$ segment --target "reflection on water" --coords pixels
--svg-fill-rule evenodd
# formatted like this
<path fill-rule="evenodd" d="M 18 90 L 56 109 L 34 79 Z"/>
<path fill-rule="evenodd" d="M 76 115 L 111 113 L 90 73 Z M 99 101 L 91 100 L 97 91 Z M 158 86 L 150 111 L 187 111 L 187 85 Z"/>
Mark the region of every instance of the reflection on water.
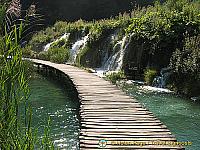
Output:
<path fill-rule="evenodd" d="M 42 137 L 43 133 L 44 125 L 47 125 L 48 118 L 50 115 L 51 123 L 51 137 L 54 141 L 55 145 L 61 149 L 67 149 L 74 150 L 79 149 L 79 120 L 78 115 L 79 107 L 78 98 L 74 95 L 73 97 L 72 90 L 73 89 L 64 88 L 61 84 L 55 83 L 58 81 L 51 80 L 44 77 L 40 75 L 38 75 L 38 77 L 32 80 L 30 84 L 31 91 L 31 95 L 30 98 L 33 109 L 33 126 L 38 127 L 39 127 L 38 132 L 38 136 Z"/>
<path fill-rule="evenodd" d="M 170 93 L 165 93 L 155 92 L 145 90 L 141 90 L 142 88 L 138 86 L 132 85 L 127 85 L 122 88 L 126 91 L 132 96 L 134 97 L 147 108 L 158 118 L 165 124 L 176 137 L 178 141 L 189 141 L 193 142 L 192 146 L 185 147 L 187 148 L 185 149 L 192 150 L 199 150 L 200 148 L 200 104 L 187 99 L 184 99 Z"/>

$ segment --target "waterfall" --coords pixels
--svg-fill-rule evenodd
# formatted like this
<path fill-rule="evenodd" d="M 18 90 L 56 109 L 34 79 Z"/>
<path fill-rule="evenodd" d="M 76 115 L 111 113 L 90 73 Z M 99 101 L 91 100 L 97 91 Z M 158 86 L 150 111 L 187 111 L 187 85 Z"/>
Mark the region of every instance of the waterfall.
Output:
<path fill-rule="evenodd" d="M 103 62 L 101 67 L 96 69 L 96 73 L 95 74 L 101 77 L 102 77 L 108 72 L 113 72 L 117 71 L 116 72 L 120 70 L 122 66 L 123 62 L 124 54 L 128 44 L 129 44 L 128 37 L 126 36 L 122 38 L 123 39 L 119 41 L 114 45 L 112 54 L 109 57 L 108 52 L 108 50 L 104 55 Z M 112 35 L 111 37 L 111 41 L 112 43 L 115 39 L 115 36 L 117 35 Z"/>
<path fill-rule="evenodd" d="M 170 69 L 168 68 L 162 68 L 160 72 L 160 76 L 155 77 L 153 81 L 152 86 L 160 88 L 165 88 L 169 79 L 169 78 L 172 73 Z"/>
<path fill-rule="evenodd" d="M 127 36 L 124 36 L 122 40 L 117 42 L 114 46 L 113 49 L 113 53 L 111 55 L 105 62 L 101 68 L 107 71 L 119 71 L 121 69 L 123 61 L 123 57 L 124 57 L 125 50 L 128 44 L 127 40 Z"/>
<path fill-rule="evenodd" d="M 70 33 L 66 33 L 58 39 L 56 39 L 56 40 L 52 42 L 47 44 L 47 45 L 44 46 L 44 51 L 48 51 L 51 45 L 61 40 L 66 40 L 67 41 L 70 35 Z"/>
<path fill-rule="evenodd" d="M 76 57 L 80 49 L 84 48 L 86 46 L 89 36 L 90 35 L 87 35 L 83 37 L 79 40 L 75 42 L 72 46 L 71 50 L 70 51 L 71 61 L 74 63 L 76 59 Z"/>
<path fill-rule="evenodd" d="M 110 71 L 119 71 L 121 69 L 123 61 L 123 57 L 124 57 L 125 50 L 128 44 L 127 41 L 127 36 L 125 36 L 122 40 L 117 42 L 114 47 L 113 49 L 114 49 L 113 53 L 110 57 L 106 62 L 103 67 L 105 70 Z"/>

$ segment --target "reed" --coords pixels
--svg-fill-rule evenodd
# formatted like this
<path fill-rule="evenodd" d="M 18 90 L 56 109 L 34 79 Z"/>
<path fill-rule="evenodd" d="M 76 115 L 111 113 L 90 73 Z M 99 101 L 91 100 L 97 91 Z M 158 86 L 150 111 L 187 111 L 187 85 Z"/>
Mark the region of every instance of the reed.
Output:
<path fill-rule="evenodd" d="M 49 137 L 49 122 L 47 127 L 45 127 L 44 138 L 40 140 L 37 136 L 37 129 L 33 128 L 31 124 L 32 122 L 32 111 L 31 106 L 29 100 L 30 90 L 28 85 L 29 77 L 27 74 L 28 67 L 27 62 L 22 60 L 22 50 L 19 44 L 22 38 L 24 25 L 22 23 L 18 25 L 13 25 L 11 30 L 7 31 L 5 26 L 5 33 L 1 41 L 1 48 L 2 53 L 0 63 L 0 149 L 7 150 L 22 150 L 43 149 L 55 149 L 54 146 Z"/>

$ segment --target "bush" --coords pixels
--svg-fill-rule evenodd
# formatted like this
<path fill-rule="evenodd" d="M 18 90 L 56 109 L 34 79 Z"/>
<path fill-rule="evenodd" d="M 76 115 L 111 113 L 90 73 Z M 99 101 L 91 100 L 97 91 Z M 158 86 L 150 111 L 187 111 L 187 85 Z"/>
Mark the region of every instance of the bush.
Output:
<path fill-rule="evenodd" d="M 48 61 L 49 59 L 48 52 L 44 51 L 43 51 L 41 52 L 37 55 L 38 60 L 39 59 Z"/>
<path fill-rule="evenodd" d="M 60 63 L 64 63 L 68 61 L 70 54 L 69 55 L 69 50 L 62 47 L 58 48 L 50 48 L 47 53 L 48 57 L 51 62 Z"/>
<path fill-rule="evenodd" d="M 125 78 L 125 76 L 123 71 L 118 71 L 120 72 L 110 72 L 106 74 L 106 79 L 110 80 L 110 81 L 114 84 L 118 81 Z"/>
<path fill-rule="evenodd" d="M 33 35 L 32 39 L 30 40 L 29 45 L 30 45 L 32 50 L 37 52 L 41 52 L 46 44 L 50 42 L 53 38 L 53 37 L 46 34 L 46 32 L 42 31 L 39 32 Z"/>
<path fill-rule="evenodd" d="M 200 86 L 200 35 L 197 36 L 189 38 L 187 38 L 183 49 L 184 50 L 178 49 L 173 53 L 173 54 L 171 58 L 170 66 L 174 72 L 174 83 L 177 89 L 177 91 L 189 96 L 197 96 L 200 94 L 199 90 Z"/>
<path fill-rule="evenodd" d="M 149 85 L 151 85 L 154 79 L 157 75 L 158 74 L 156 70 L 154 69 L 147 69 L 144 74 L 144 78 L 145 82 Z"/>
<path fill-rule="evenodd" d="M 137 44 L 141 45 L 143 44 L 144 50 L 143 56 L 148 54 L 151 57 L 143 57 L 143 62 L 148 62 L 153 65 L 159 64 L 160 69 L 165 67 L 169 64 L 171 55 L 177 49 L 183 49 L 185 35 L 194 36 L 200 32 L 199 28 L 200 24 L 199 20 L 200 14 L 200 2 L 191 2 L 188 0 L 181 0 L 173 1 L 175 0 L 170 0 L 162 5 L 157 2 L 154 7 L 150 7 L 146 8 L 145 13 L 141 16 L 137 16 L 137 15 L 130 19 L 130 25 L 125 29 L 127 35 L 131 34 L 133 41 Z M 147 63 L 143 66 L 146 67 Z M 142 44 L 141 43 L 142 40 Z"/>
<path fill-rule="evenodd" d="M 36 54 L 34 51 L 32 51 L 30 46 L 26 46 L 28 47 L 22 48 L 22 53 L 23 57 L 28 58 L 35 58 Z"/>

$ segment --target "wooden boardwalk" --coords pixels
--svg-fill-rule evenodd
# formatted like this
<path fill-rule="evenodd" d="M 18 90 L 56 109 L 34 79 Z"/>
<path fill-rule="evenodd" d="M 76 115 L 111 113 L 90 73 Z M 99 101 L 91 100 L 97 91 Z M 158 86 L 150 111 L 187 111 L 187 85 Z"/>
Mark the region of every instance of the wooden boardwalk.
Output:
<path fill-rule="evenodd" d="M 184 149 L 179 146 L 174 146 L 176 139 L 162 122 L 159 120 L 150 112 L 134 99 L 128 96 L 114 85 L 107 81 L 83 70 L 73 66 L 62 64 L 57 64 L 46 61 L 38 60 L 33 60 L 34 63 L 52 67 L 68 75 L 73 82 L 79 94 L 80 99 L 81 103 L 80 110 L 81 121 L 80 142 L 80 150 L 105 149 L 172 149 Z"/>

